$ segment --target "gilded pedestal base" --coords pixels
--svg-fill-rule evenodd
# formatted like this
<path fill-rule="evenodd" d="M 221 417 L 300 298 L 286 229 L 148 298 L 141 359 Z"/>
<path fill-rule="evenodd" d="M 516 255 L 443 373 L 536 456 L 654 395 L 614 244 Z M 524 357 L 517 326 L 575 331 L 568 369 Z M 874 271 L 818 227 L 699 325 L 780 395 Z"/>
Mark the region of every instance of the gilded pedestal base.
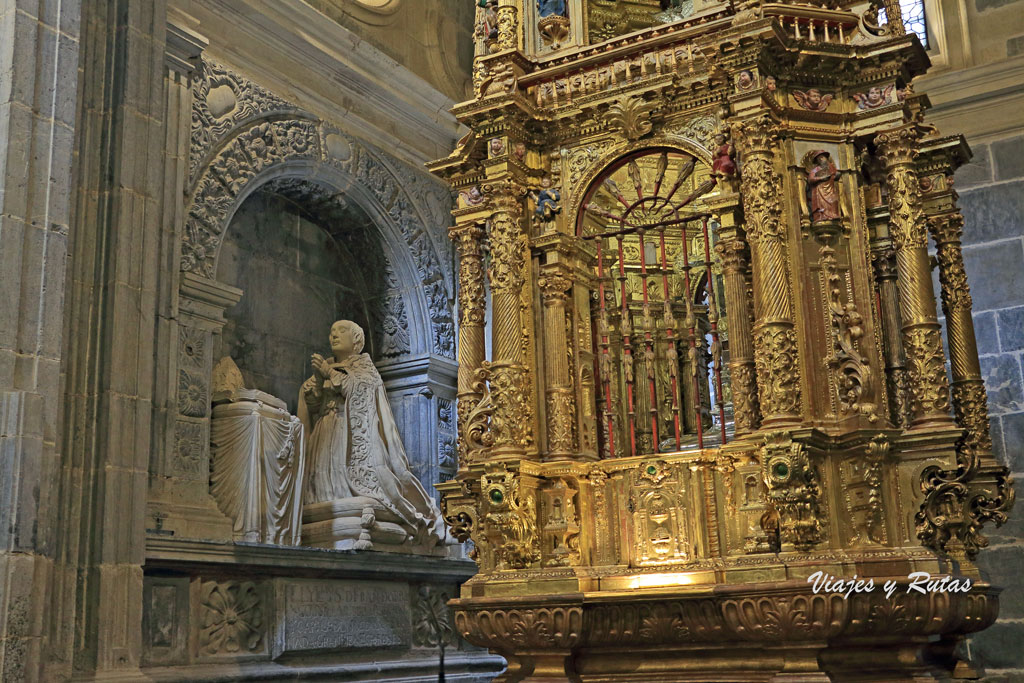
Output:
<path fill-rule="evenodd" d="M 812 585 L 801 579 L 740 585 L 678 586 L 640 590 L 589 591 L 537 597 L 465 598 L 454 601 L 457 627 L 465 639 L 505 656 L 510 666 L 500 681 L 575 681 L 586 682 L 625 681 L 900 681 L 948 680 L 956 664 L 951 650 L 959 636 L 986 628 L 997 618 L 998 590 L 976 582 L 968 593 L 908 593 L 905 575 L 890 598 L 885 595 L 879 580 L 873 592 L 852 594 L 814 593 Z"/>

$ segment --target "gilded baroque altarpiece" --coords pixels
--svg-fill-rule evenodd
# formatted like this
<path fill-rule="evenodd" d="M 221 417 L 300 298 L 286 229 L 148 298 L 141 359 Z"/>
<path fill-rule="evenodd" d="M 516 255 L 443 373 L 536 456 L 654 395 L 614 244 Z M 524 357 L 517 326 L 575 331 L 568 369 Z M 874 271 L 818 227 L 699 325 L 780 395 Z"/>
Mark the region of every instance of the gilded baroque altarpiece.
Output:
<path fill-rule="evenodd" d="M 479 3 L 472 99 L 456 106 L 455 115 L 471 130 L 450 156 L 429 165 L 459 192 L 450 235 L 458 252 L 458 475 L 440 486 L 446 518 L 459 540 L 471 540 L 480 570 L 453 603 L 460 634 L 510 660 L 503 680 L 851 680 L 922 680 L 963 674 L 953 649 L 960 638 L 995 621 L 998 591 L 982 579 L 972 561 L 986 542 L 981 526 L 1004 521 L 1013 501 L 1008 472 L 994 461 L 960 244 L 963 221 L 952 184 L 953 171 L 971 156 L 962 136 L 942 134 L 925 121 L 929 99 L 912 86 L 930 63 L 917 37 L 903 31 L 896 2 L 886 2 L 887 25 L 869 3 L 673 3 L 500 1 Z M 815 593 L 806 578 L 814 572 L 898 583 L 895 593 Z M 971 578 L 971 591 L 922 593 L 904 589 L 914 571 Z M 937 267 L 949 343 L 944 349 L 931 275 Z"/>

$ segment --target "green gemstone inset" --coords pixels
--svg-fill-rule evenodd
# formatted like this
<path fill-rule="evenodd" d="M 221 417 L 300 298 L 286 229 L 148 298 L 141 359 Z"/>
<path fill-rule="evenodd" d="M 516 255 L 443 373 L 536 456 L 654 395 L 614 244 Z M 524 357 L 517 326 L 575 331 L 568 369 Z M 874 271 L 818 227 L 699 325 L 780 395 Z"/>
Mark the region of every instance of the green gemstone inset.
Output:
<path fill-rule="evenodd" d="M 656 474 L 657 470 L 655 466 L 651 465 L 647 467 L 647 473 L 651 475 L 652 475 Z"/>
<path fill-rule="evenodd" d="M 490 491 L 490 498 L 494 504 L 498 504 L 502 503 L 504 498 L 503 494 L 499 489 L 494 489 Z"/>
<path fill-rule="evenodd" d="M 776 462 L 773 467 L 773 472 L 775 476 L 781 479 L 787 477 L 789 473 L 789 466 L 784 462 Z"/>

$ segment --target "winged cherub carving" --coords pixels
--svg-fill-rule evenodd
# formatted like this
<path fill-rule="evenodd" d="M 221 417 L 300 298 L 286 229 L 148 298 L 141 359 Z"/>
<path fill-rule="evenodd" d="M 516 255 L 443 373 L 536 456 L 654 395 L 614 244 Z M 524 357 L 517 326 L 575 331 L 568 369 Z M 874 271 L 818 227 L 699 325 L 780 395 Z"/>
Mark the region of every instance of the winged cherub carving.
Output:
<path fill-rule="evenodd" d="M 811 88 L 806 91 L 793 90 L 793 94 L 799 105 L 806 110 L 819 112 L 826 111 L 829 104 L 835 95 L 831 94 L 824 94 L 816 88 Z"/>

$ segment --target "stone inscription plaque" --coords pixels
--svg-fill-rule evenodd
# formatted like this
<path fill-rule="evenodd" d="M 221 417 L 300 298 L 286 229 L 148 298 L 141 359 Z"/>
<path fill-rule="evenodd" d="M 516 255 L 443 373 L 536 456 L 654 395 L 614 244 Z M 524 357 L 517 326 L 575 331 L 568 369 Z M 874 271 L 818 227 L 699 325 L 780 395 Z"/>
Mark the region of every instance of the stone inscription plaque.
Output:
<path fill-rule="evenodd" d="M 277 586 L 280 619 L 275 645 L 274 658 L 287 653 L 368 649 L 408 648 L 411 640 L 411 622 L 408 585 L 404 583 L 363 580 L 280 580 Z"/>

